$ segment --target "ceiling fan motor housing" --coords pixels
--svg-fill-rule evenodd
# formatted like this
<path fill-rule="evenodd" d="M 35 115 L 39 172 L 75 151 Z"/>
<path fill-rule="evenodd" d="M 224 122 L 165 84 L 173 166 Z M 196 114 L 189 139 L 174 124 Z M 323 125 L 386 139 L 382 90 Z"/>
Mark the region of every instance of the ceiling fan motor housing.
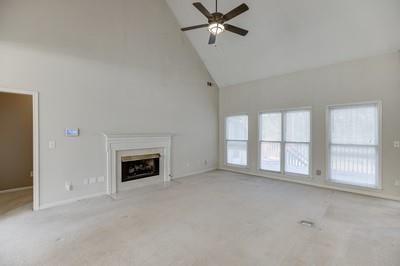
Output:
<path fill-rule="evenodd" d="M 223 24 L 224 22 L 223 16 L 224 16 L 223 14 L 219 12 L 216 12 L 212 14 L 211 13 L 212 17 L 208 19 L 208 23 L 210 24 L 214 23 Z"/>

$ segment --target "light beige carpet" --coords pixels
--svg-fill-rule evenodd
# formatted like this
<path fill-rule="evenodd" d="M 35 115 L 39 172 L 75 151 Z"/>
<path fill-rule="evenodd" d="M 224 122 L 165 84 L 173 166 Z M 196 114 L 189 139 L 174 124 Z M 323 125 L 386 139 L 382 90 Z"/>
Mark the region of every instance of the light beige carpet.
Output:
<path fill-rule="evenodd" d="M 107 196 L 37 212 L 31 212 L 29 204 L 12 210 L 0 211 L 0 265 L 198 265 L 361 265 L 400 265 L 400 203 L 339 192 L 221 171 L 184 178 L 173 182 L 170 186 L 154 185 L 122 193 L 115 201 Z M 308 227 L 297 223 L 304 219 L 315 222 L 315 227 Z M 7 205 L 1 197 L 0 210 Z"/>
<path fill-rule="evenodd" d="M 16 212 L 14 211 L 20 212 L 18 211 L 29 209 L 27 210 L 32 210 L 33 190 L 31 189 L 26 189 L 28 190 L 24 190 L 8 193 L 0 193 L 0 219 L 5 213 L 12 211 Z"/>

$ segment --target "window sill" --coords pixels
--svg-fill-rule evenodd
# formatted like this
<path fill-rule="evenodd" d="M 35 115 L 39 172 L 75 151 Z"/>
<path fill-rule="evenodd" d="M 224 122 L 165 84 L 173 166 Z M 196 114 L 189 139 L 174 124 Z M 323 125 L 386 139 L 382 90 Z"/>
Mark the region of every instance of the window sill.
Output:
<path fill-rule="evenodd" d="M 282 178 L 299 178 L 308 179 L 312 179 L 312 176 L 310 175 L 306 175 L 291 173 L 286 173 L 274 171 L 261 169 L 262 168 L 258 168 L 257 170 L 262 173 L 268 174 L 272 174 Z"/>
<path fill-rule="evenodd" d="M 327 178 L 326 181 L 329 185 L 346 188 L 359 189 L 359 190 L 372 191 L 380 191 L 382 190 L 382 186 L 381 185 L 373 186 L 359 185 L 361 184 L 348 183 L 336 181 L 329 178 Z"/>
<path fill-rule="evenodd" d="M 241 169 L 245 169 L 250 170 L 249 166 L 247 165 L 238 165 L 226 163 L 224 165 L 227 167 Z"/>

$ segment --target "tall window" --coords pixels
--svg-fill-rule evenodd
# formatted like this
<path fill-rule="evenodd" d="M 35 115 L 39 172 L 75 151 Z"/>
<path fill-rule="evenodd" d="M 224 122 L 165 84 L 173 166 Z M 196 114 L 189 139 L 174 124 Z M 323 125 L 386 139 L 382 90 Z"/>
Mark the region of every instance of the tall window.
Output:
<path fill-rule="evenodd" d="M 265 113 L 260 114 L 260 168 L 264 170 L 283 173 L 305 175 L 310 175 L 310 138 L 311 114 L 309 110 L 294 110 L 292 111 L 284 111 Z"/>
<path fill-rule="evenodd" d="M 328 175 L 331 180 L 335 182 L 368 187 L 379 187 L 379 154 L 380 146 L 379 136 L 380 132 L 379 111 L 379 104 L 365 104 L 329 107 L 329 149 L 328 153 L 329 163 L 329 171 Z"/>
<path fill-rule="evenodd" d="M 241 166 L 247 166 L 247 153 L 248 131 L 248 115 L 241 115 L 239 116 L 231 116 L 226 118 L 226 135 L 225 139 L 226 143 L 226 160 L 227 164 Z"/>

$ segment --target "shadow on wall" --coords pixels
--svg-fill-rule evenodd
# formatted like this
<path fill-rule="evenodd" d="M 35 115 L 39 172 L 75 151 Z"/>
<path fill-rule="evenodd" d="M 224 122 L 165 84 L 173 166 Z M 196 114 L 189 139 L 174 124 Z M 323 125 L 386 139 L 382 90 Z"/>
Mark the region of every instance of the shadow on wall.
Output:
<path fill-rule="evenodd" d="M 0 191 L 17 188 L 32 186 L 33 180 L 31 176 L 31 172 L 33 168 L 33 137 L 32 96 L 9 93 L 4 93 L 0 92 L 0 126 L 1 124 L 0 137 Z"/>

